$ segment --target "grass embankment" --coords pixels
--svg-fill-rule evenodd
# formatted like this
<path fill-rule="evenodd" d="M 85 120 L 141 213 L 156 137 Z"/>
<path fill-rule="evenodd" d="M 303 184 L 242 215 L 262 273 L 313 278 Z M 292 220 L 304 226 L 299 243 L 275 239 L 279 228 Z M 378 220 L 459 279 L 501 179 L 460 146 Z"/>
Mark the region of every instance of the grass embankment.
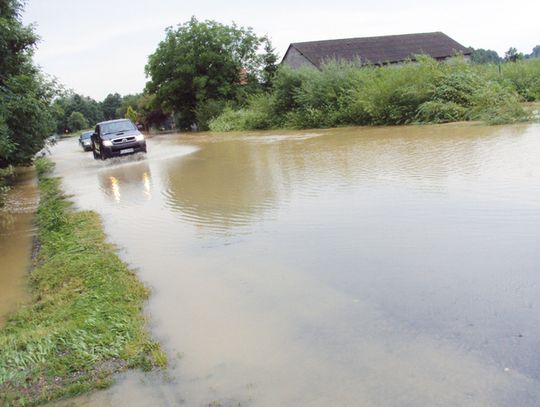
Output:
<path fill-rule="evenodd" d="M 46 176 L 53 164 L 44 158 L 36 162 L 41 198 L 37 214 L 39 250 L 30 278 L 33 297 L 31 303 L 12 315 L 0 332 L 0 406 L 27 406 L 81 393 L 92 389 L 105 387 L 112 383 L 112 374 L 127 368 L 142 368 L 146 370 L 158 366 L 166 366 L 166 359 L 158 343 L 151 340 L 145 328 L 145 320 L 142 314 L 143 305 L 149 294 L 147 289 L 117 256 L 113 246 L 107 243 L 99 217 L 95 212 L 75 210 L 60 188 L 60 179 Z"/>
<path fill-rule="evenodd" d="M 281 67 L 274 80 L 272 92 L 251 96 L 246 105 L 239 109 L 226 108 L 219 116 L 210 121 L 209 128 L 214 131 L 252 130 L 276 128 L 316 128 L 349 125 L 387 125 L 440 123 L 470 120 L 478 120 L 493 124 L 513 123 L 530 119 L 530 112 L 523 108 L 522 102 L 540 101 L 540 59 L 495 65 L 475 65 L 458 58 L 442 63 L 425 56 L 417 56 L 417 61 L 394 66 L 380 67 L 332 62 L 327 63 L 319 70 L 314 68 L 292 69 Z"/>

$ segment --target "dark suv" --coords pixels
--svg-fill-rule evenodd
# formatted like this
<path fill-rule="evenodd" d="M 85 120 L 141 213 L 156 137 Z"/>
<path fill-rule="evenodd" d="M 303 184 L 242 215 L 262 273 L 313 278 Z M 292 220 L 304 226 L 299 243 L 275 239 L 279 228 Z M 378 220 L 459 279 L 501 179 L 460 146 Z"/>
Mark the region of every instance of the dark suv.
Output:
<path fill-rule="evenodd" d="M 146 142 L 144 136 L 140 133 L 135 125 L 129 119 L 121 119 L 102 122 L 97 124 L 94 132 L 91 138 L 92 142 L 92 147 L 94 158 L 103 160 L 115 156 L 119 156 L 141 152 L 147 153 Z"/>

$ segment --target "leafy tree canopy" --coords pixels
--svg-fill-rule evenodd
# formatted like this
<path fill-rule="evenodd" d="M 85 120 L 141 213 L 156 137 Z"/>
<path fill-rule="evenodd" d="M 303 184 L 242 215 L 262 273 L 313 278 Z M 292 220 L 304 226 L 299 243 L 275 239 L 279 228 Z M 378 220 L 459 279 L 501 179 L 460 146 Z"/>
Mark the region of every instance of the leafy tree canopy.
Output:
<path fill-rule="evenodd" d="M 165 110 L 175 112 L 180 126 L 185 128 L 197 122 L 196 113 L 198 107 L 210 100 L 223 100 L 236 101 L 242 94 L 241 89 L 246 87 L 261 88 L 266 59 L 258 50 L 268 42 L 267 38 L 257 36 L 251 28 L 238 27 L 234 24 L 229 26 L 213 21 L 200 22 L 193 16 L 191 20 L 174 28 L 170 27 L 166 29 L 166 38 L 161 42 L 156 50 L 149 58 L 145 71 L 150 80 L 147 84 L 147 91 L 155 95 L 157 103 Z"/>
<path fill-rule="evenodd" d="M 54 115 L 56 120 L 56 130 L 59 134 L 64 133 L 66 129 L 69 131 L 71 127 L 68 122 L 70 115 L 74 112 L 80 112 L 91 127 L 103 120 L 103 113 L 100 104 L 92 98 L 80 95 L 70 91 L 63 93 L 60 97 L 56 98 L 53 104 Z"/>
<path fill-rule="evenodd" d="M 125 116 L 125 118 L 126 118 L 130 120 L 134 123 L 136 123 L 138 120 L 138 113 L 130 106 L 128 106 Z"/>
<path fill-rule="evenodd" d="M 504 56 L 505 61 L 510 62 L 515 62 L 523 59 L 523 54 L 518 52 L 516 48 L 512 47 L 510 47 L 508 51 L 505 52 L 505 58 Z"/>
<path fill-rule="evenodd" d="M 53 111 L 51 107 L 51 102 L 56 93 L 56 84 L 45 78 L 34 65 L 32 61 L 33 49 L 38 39 L 33 30 L 32 26 L 24 26 L 20 17 L 23 10 L 23 2 L 19 0 L 0 0 L 0 167 L 30 163 L 35 153 L 43 147 L 46 138 L 54 129 Z"/>
<path fill-rule="evenodd" d="M 73 132 L 76 131 L 82 130 L 88 128 L 89 126 L 88 122 L 84 116 L 81 112 L 72 112 L 68 118 L 68 122 L 69 130 Z"/>
<path fill-rule="evenodd" d="M 117 119 L 122 117 L 117 114 L 118 109 L 122 106 L 122 98 L 120 94 L 116 93 L 114 94 L 110 94 L 101 102 L 101 106 L 103 114 L 104 120 L 112 120 Z"/>
<path fill-rule="evenodd" d="M 525 55 L 526 60 L 527 59 L 536 58 L 540 58 L 540 45 L 536 45 L 533 49 L 531 53 L 532 54 Z"/>
<path fill-rule="evenodd" d="M 485 49 L 473 49 L 471 57 L 471 62 L 479 64 L 498 63 L 502 61 L 497 52 L 493 50 Z"/>

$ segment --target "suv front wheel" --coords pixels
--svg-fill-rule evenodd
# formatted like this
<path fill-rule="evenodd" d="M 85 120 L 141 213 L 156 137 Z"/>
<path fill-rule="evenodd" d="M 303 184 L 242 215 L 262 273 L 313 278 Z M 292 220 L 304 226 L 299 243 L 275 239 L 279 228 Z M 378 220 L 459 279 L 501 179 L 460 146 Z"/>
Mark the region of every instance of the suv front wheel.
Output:
<path fill-rule="evenodd" d="M 100 157 L 96 151 L 96 146 L 95 142 L 93 142 L 92 149 L 93 154 L 93 158 L 96 160 L 100 159 Z"/>

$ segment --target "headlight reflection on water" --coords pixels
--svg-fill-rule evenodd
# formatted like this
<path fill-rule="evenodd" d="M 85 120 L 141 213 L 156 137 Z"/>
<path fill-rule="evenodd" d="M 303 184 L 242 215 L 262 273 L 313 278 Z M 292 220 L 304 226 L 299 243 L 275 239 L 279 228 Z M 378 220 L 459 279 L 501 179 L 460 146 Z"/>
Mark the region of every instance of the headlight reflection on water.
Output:
<path fill-rule="evenodd" d="M 109 177 L 109 178 L 111 185 L 111 190 L 115 201 L 118 203 L 121 201 L 121 197 L 118 179 L 116 177 L 112 176 Z"/>
<path fill-rule="evenodd" d="M 152 199 L 151 190 L 150 178 L 148 172 L 144 172 L 143 175 L 143 180 L 144 192 L 148 199 Z"/>

